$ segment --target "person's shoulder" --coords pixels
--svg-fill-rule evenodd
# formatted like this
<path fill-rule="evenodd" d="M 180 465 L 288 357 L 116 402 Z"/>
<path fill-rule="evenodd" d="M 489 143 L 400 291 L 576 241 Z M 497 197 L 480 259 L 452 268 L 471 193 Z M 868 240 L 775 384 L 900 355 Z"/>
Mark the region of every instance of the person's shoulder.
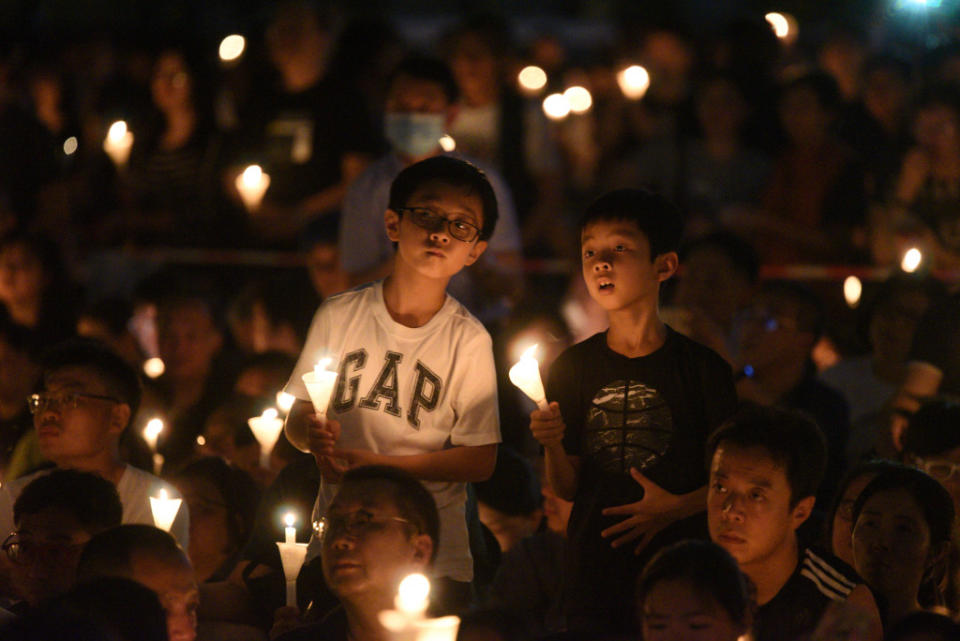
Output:
<path fill-rule="evenodd" d="M 162 489 L 167 491 L 172 498 L 180 495 L 173 485 L 161 478 L 143 469 L 128 464 L 117 485 L 117 490 L 122 499 L 126 496 L 143 494 Z"/>
<path fill-rule="evenodd" d="M 393 151 L 382 154 L 371 162 L 351 183 L 349 191 L 368 196 L 367 190 L 372 189 L 384 184 L 388 186 L 402 169 L 402 163 Z"/>
<path fill-rule="evenodd" d="M 10 497 L 15 500 L 27 485 L 36 479 L 49 473 L 56 468 L 48 467 L 20 477 L 2 485 Z"/>
<path fill-rule="evenodd" d="M 583 364 L 587 358 L 595 355 L 599 352 L 607 349 L 605 341 L 606 332 L 599 332 L 587 338 L 566 348 L 554 361 L 554 365 Z"/>
<path fill-rule="evenodd" d="M 799 576 L 813 584 L 816 590 L 831 600 L 840 601 L 845 600 L 857 586 L 863 584 L 862 580 L 853 568 L 837 557 L 819 548 L 807 547 L 802 552 L 798 569 Z"/>
<path fill-rule="evenodd" d="M 461 333 L 464 339 L 476 339 L 492 345 L 492 340 L 485 326 L 461 303 L 450 295 L 440 313 L 443 314 L 442 322 L 451 326 Z"/>
<path fill-rule="evenodd" d="M 333 313 L 338 310 L 351 307 L 358 304 L 367 305 L 373 305 L 376 301 L 375 292 L 377 288 L 378 281 L 374 281 L 365 283 L 344 291 L 333 295 L 323 300 L 318 309 L 318 313 Z"/>
<path fill-rule="evenodd" d="M 664 348 L 675 352 L 679 356 L 688 358 L 702 364 L 705 368 L 726 371 L 732 371 L 729 363 L 714 350 L 667 326 L 667 337 Z"/>

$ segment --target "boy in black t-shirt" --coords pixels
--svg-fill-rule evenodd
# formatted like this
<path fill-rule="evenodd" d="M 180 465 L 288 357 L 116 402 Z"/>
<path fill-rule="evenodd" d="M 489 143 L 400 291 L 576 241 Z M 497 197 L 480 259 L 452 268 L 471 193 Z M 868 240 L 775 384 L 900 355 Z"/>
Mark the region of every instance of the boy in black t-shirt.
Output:
<path fill-rule="evenodd" d="M 826 440 L 819 428 L 802 414 L 788 410 L 748 404 L 710 436 L 707 449 L 710 479 L 707 504 L 710 538 L 736 558 L 741 570 L 753 583 L 757 608 L 754 625 L 754 638 L 758 641 L 791 641 L 808 638 L 820 622 L 829 605 L 845 603 L 858 612 L 852 618 L 859 621 L 863 639 L 878 640 L 882 637 L 879 613 L 869 589 L 850 567 L 829 553 L 800 547 L 795 530 L 809 518 L 827 463 Z"/>
<path fill-rule="evenodd" d="M 630 624 L 634 581 L 649 557 L 662 546 L 692 536 L 707 537 L 702 517 L 707 492 L 701 452 L 710 431 L 735 410 L 736 397 L 730 368 L 717 354 L 666 327 L 658 316 L 659 286 L 678 270 L 677 247 L 683 230 L 679 211 L 664 198 L 643 190 L 619 190 L 603 196 L 589 207 L 580 225 L 583 276 L 591 296 L 608 312 L 610 329 L 566 350 L 551 367 L 546 389 L 551 407 L 531 413 L 531 431 L 545 449 L 546 473 L 558 496 L 575 501 L 568 531 L 571 554 L 565 601 L 569 629 L 627 629 Z"/>

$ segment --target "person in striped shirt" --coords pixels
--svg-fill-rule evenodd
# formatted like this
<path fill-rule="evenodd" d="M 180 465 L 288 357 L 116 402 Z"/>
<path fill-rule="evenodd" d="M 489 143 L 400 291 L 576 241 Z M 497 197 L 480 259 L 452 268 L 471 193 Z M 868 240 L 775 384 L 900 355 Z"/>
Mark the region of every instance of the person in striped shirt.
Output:
<path fill-rule="evenodd" d="M 756 588 L 755 641 L 788 641 L 807 637 L 815 630 L 831 604 L 847 604 L 849 609 L 856 610 L 865 639 L 882 639 L 879 611 L 869 589 L 849 566 L 827 552 L 801 547 L 795 530 L 811 515 L 826 464 L 826 441 L 819 427 L 802 414 L 777 408 L 746 405 L 713 433 L 708 441 L 707 452 L 710 467 L 707 504 L 710 538 L 729 552 Z"/>

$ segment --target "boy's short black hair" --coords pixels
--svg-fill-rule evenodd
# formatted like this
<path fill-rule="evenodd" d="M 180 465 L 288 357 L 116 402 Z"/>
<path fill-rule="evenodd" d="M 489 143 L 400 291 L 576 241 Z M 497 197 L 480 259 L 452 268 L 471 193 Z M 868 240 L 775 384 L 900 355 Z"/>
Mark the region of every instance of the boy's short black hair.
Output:
<path fill-rule="evenodd" d="M 404 76 L 433 83 L 441 87 L 449 104 L 455 104 L 460 96 L 459 87 L 453 74 L 448 65 L 438 58 L 415 54 L 404 58 L 392 71 L 389 77 L 387 86 L 391 88 L 398 77 Z"/>
<path fill-rule="evenodd" d="M 824 330 L 824 314 L 822 301 L 812 290 L 799 282 L 787 280 L 773 280 L 763 283 L 755 299 L 773 299 L 791 304 L 796 307 L 796 314 L 797 330 L 811 333 L 818 338 Z"/>
<path fill-rule="evenodd" d="M 813 420 L 801 412 L 774 407 L 765 407 L 750 403 L 744 403 L 735 414 L 714 431 L 708 439 L 707 448 L 707 465 L 709 470 L 715 452 L 721 445 L 732 444 L 741 448 L 760 448 L 778 465 L 784 469 L 791 492 L 791 506 L 795 506 L 802 499 L 816 495 L 825 473 L 827 461 L 827 445 L 823 433 Z"/>
<path fill-rule="evenodd" d="M 372 482 L 387 490 L 387 497 L 395 506 L 400 516 L 409 521 L 422 533 L 428 535 L 433 543 L 433 552 L 431 562 L 435 559 L 439 542 L 439 515 L 434 497 L 418 480 L 408 473 L 395 467 L 379 465 L 354 467 L 345 473 L 341 481 L 341 490 L 352 483 Z"/>
<path fill-rule="evenodd" d="M 651 260 L 664 253 L 677 252 L 683 233 L 683 220 L 680 211 L 671 201 L 659 194 L 645 189 L 619 189 L 603 195 L 589 205 L 580 220 L 579 229 L 581 237 L 586 227 L 596 222 L 606 222 L 621 221 L 634 223 L 640 232 L 644 234 L 650 245 Z"/>
<path fill-rule="evenodd" d="M 439 183 L 462 189 L 469 194 L 479 197 L 483 206 L 482 219 L 482 228 L 479 235 L 479 240 L 488 240 L 493 234 L 498 217 L 498 207 L 495 193 L 484 172 L 469 162 L 448 156 L 439 155 L 416 163 L 406 168 L 397 175 L 391 186 L 388 207 L 395 212 L 407 206 L 409 200 L 417 190 L 431 183 Z"/>
<path fill-rule="evenodd" d="M 695 252 L 706 249 L 715 249 L 725 256 L 737 272 L 741 273 L 749 283 L 756 283 L 759 277 L 760 261 L 756 250 L 751 243 L 729 231 L 717 231 L 684 244 L 680 251 L 681 262 Z"/>
<path fill-rule="evenodd" d="M 45 354 L 41 362 L 44 380 L 54 372 L 69 367 L 78 367 L 92 372 L 108 390 L 109 394 L 130 407 L 131 420 L 136 414 L 141 400 L 142 386 L 138 372 L 122 358 L 101 342 L 90 339 L 73 338 L 57 345 Z"/>
<path fill-rule="evenodd" d="M 698 594 L 719 604 L 735 624 L 745 625 L 750 621 L 751 605 L 750 590 L 736 560 L 722 547 L 709 541 L 685 540 L 660 550 L 645 567 L 637 582 L 637 602 L 641 610 L 638 614 L 642 615 L 642 607 L 648 595 L 659 582 L 680 580 L 686 582 Z"/>
<path fill-rule="evenodd" d="M 13 506 L 14 523 L 18 523 L 23 516 L 36 514 L 46 509 L 54 508 L 72 515 L 83 529 L 92 536 L 121 524 L 123 508 L 115 486 L 104 478 L 92 473 L 69 469 L 55 469 L 49 473 L 39 476 L 24 487 Z"/>
<path fill-rule="evenodd" d="M 854 503 L 852 521 L 856 522 L 866 503 L 871 497 L 880 492 L 894 490 L 904 490 L 913 498 L 923 513 L 930 532 L 930 543 L 932 547 L 950 541 L 954 523 L 955 509 L 951 495 L 940 483 L 922 471 L 915 468 L 901 465 L 896 468 L 881 473 L 871 480 Z"/>
<path fill-rule="evenodd" d="M 180 562 L 186 560 L 186 556 L 172 535 L 161 529 L 146 524 L 123 524 L 96 535 L 85 545 L 78 564 L 77 573 L 78 581 L 105 576 L 132 578 L 134 558 L 140 554 L 166 562 Z"/>
<path fill-rule="evenodd" d="M 941 397 L 926 401 L 909 419 L 908 426 L 903 436 L 903 449 L 904 455 L 923 458 L 941 455 L 960 446 L 960 399 Z"/>

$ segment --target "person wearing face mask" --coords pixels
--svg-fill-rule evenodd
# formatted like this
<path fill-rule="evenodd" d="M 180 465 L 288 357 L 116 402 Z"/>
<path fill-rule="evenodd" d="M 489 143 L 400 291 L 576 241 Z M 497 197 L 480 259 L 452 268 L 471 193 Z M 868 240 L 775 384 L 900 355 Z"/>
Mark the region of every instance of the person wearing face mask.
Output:
<path fill-rule="evenodd" d="M 449 292 L 484 322 L 500 318 L 520 296 L 520 239 L 512 197 L 504 180 L 495 170 L 473 159 L 447 150 L 440 142 L 455 118 L 458 89 L 452 73 L 444 63 L 436 59 L 414 56 L 401 61 L 390 76 L 384 123 L 385 135 L 392 150 L 374 162 L 356 179 L 347 192 L 342 209 L 339 239 L 341 263 L 353 286 L 385 277 L 390 271 L 394 253 L 393 244 L 383 232 L 383 213 L 387 206 L 391 181 L 406 167 L 434 156 L 445 154 L 467 160 L 484 171 L 494 189 L 500 214 L 497 226 L 484 256 L 468 269 L 458 274 L 450 281 Z"/>

